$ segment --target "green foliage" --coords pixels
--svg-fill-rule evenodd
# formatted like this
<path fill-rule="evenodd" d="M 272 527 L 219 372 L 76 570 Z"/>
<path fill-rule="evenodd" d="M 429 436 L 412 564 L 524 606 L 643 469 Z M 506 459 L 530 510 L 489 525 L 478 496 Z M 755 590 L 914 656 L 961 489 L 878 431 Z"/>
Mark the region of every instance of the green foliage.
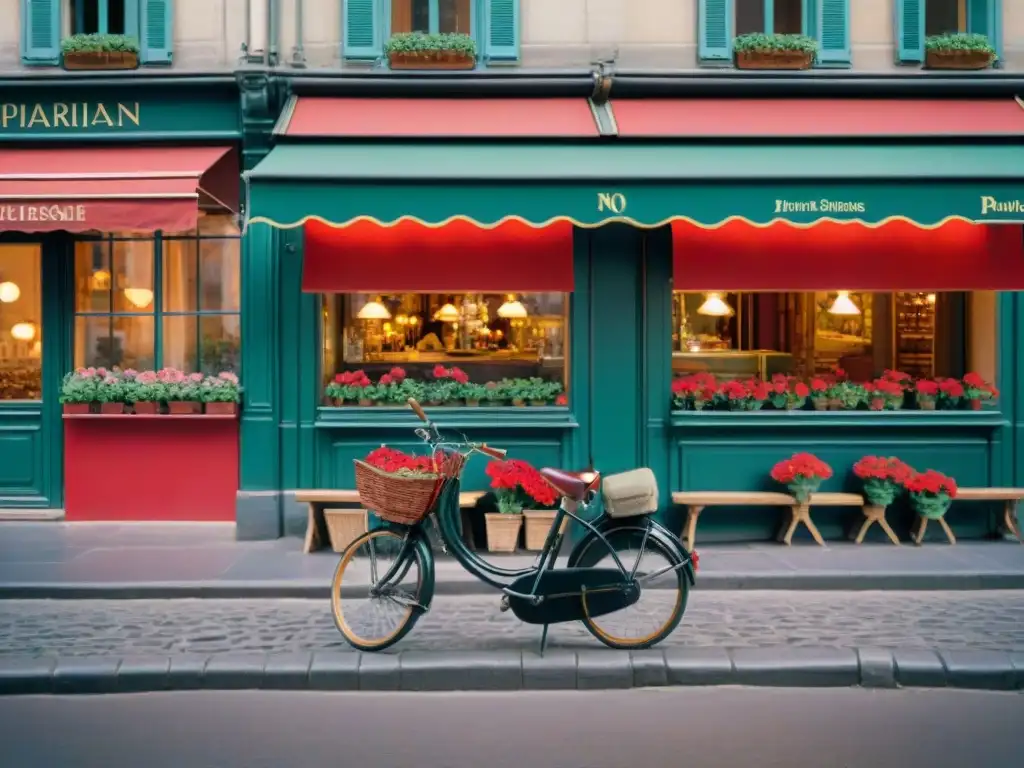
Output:
<path fill-rule="evenodd" d="M 385 54 L 389 55 L 393 54 L 409 56 L 421 56 L 442 53 L 451 53 L 470 58 L 475 58 L 477 51 L 476 43 L 471 36 L 465 34 L 451 33 L 430 34 L 419 32 L 394 34 L 384 45 Z"/>
<path fill-rule="evenodd" d="M 61 49 L 63 54 L 88 53 L 109 53 L 114 52 L 139 54 L 140 48 L 138 41 L 134 38 L 125 35 L 109 34 L 100 34 L 78 34 L 65 38 L 61 42 Z"/>
<path fill-rule="evenodd" d="M 925 47 L 928 52 L 970 52 L 987 53 L 996 59 L 996 51 L 986 35 L 973 33 L 949 33 L 927 37 L 925 41 Z"/>
<path fill-rule="evenodd" d="M 769 53 L 796 52 L 816 55 L 819 50 L 819 43 L 814 39 L 804 35 L 794 34 L 778 34 L 750 33 L 737 36 L 733 42 L 733 50 L 737 53 L 747 53 L 762 52 Z"/>
<path fill-rule="evenodd" d="M 66 374 L 63 380 L 60 397 L 60 404 L 76 404 L 98 402 L 97 391 L 103 378 L 93 373 L 89 374 L 85 368 Z"/>
<path fill-rule="evenodd" d="M 463 398 L 468 401 L 482 401 L 488 398 L 488 388 L 484 385 L 475 383 L 463 384 Z"/>
<path fill-rule="evenodd" d="M 201 401 L 205 403 L 218 402 L 241 403 L 241 391 L 237 377 L 230 373 L 225 372 L 215 377 L 209 376 L 204 379 L 200 388 Z"/>

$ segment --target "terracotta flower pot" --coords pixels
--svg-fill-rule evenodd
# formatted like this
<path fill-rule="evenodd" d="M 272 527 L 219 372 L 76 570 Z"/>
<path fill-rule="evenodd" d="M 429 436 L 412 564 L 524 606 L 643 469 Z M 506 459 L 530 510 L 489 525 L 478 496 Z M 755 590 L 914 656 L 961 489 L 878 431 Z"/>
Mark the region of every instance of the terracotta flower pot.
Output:
<path fill-rule="evenodd" d="M 829 401 L 830 410 L 843 410 L 843 404 L 841 400 L 837 398 L 834 398 Z"/>
<path fill-rule="evenodd" d="M 525 546 L 527 550 L 536 551 L 542 550 L 557 514 L 557 510 L 540 510 L 528 511 L 524 510 L 523 515 L 525 522 Z"/>
<path fill-rule="evenodd" d="M 133 409 L 136 414 L 145 415 L 157 415 L 160 411 L 159 403 L 154 401 L 138 401 L 133 404 Z"/>
<path fill-rule="evenodd" d="M 927 51 L 925 65 L 929 69 L 945 69 L 976 70 L 988 68 L 993 62 L 993 55 L 987 51 L 964 50 L 947 50 L 943 51 Z"/>
<path fill-rule="evenodd" d="M 97 70 L 134 69 L 138 67 L 138 54 L 130 52 L 115 51 L 109 52 L 92 51 L 62 54 L 63 69 L 68 70 Z"/>
<path fill-rule="evenodd" d="M 830 403 L 828 398 L 822 397 L 813 397 L 812 402 L 815 411 L 825 411 L 829 410 Z"/>
<path fill-rule="evenodd" d="M 125 411 L 125 404 L 118 402 L 105 402 L 100 404 L 100 413 L 107 415 L 123 414 Z"/>
<path fill-rule="evenodd" d="M 202 407 L 202 403 L 197 401 L 170 401 L 168 404 L 168 410 L 171 415 L 191 415 L 201 413 Z"/>
<path fill-rule="evenodd" d="M 547 406 L 547 402 L 543 400 L 530 400 L 529 403 L 530 406 L 539 407 L 543 407 Z"/>
<path fill-rule="evenodd" d="M 977 411 L 982 409 L 982 400 L 977 398 L 969 400 L 969 405 L 971 410 Z"/>
<path fill-rule="evenodd" d="M 453 70 L 472 69 L 475 65 L 475 57 L 461 54 L 450 51 L 432 51 L 418 54 L 412 53 L 408 54 L 392 53 L 388 55 L 390 69 L 442 69 Z"/>
<path fill-rule="evenodd" d="M 358 399 L 358 406 L 363 407 L 371 407 L 375 405 L 374 401 L 367 399 Z"/>
<path fill-rule="evenodd" d="M 63 413 L 67 414 L 78 415 L 89 414 L 91 411 L 91 403 L 65 403 L 63 406 Z"/>
<path fill-rule="evenodd" d="M 797 51 L 746 51 L 736 53 L 736 67 L 740 69 L 765 69 L 788 70 L 800 70 L 810 68 L 813 62 L 814 54 Z"/>
<path fill-rule="evenodd" d="M 212 415 L 233 415 L 237 413 L 238 408 L 238 404 L 234 402 L 210 402 L 205 404 L 205 413 Z"/>
<path fill-rule="evenodd" d="M 870 406 L 869 406 L 871 410 L 880 411 L 884 409 L 886 400 L 882 398 L 877 397 L 870 400 Z"/>
<path fill-rule="evenodd" d="M 488 551 L 495 552 L 515 552 L 518 543 L 519 533 L 523 523 L 523 514 L 495 513 L 485 513 L 485 523 Z"/>
<path fill-rule="evenodd" d="M 511 402 L 513 406 L 518 407 L 526 407 L 526 401 L 522 399 L 513 399 Z"/>
<path fill-rule="evenodd" d="M 936 401 L 934 397 L 924 396 L 917 394 L 917 403 L 920 410 L 932 411 L 936 410 Z"/>
<path fill-rule="evenodd" d="M 480 400 L 467 399 L 464 404 L 468 407 L 480 407 Z"/>
<path fill-rule="evenodd" d="M 334 552 L 341 553 L 359 536 L 367 532 L 368 528 L 368 512 L 364 509 L 324 509 L 324 516 L 331 546 Z"/>

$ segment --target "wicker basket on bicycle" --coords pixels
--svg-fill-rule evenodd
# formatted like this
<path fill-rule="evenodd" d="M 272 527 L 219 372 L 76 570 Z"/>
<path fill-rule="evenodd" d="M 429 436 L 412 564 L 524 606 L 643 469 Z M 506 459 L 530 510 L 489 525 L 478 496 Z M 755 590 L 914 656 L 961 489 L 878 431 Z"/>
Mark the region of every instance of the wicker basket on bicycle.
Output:
<path fill-rule="evenodd" d="M 358 459 L 354 460 L 356 484 L 362 506 L 372 511 L 385 521 L 405 525 L 414 525 L 422 521 L 433 507 L 445 479 L 456 476 L 461 468 L 463 458 L 458 454 L 451 454 L 434 462 L 438 474 L 420 474 L 412 475 L 386 472 Z"/>

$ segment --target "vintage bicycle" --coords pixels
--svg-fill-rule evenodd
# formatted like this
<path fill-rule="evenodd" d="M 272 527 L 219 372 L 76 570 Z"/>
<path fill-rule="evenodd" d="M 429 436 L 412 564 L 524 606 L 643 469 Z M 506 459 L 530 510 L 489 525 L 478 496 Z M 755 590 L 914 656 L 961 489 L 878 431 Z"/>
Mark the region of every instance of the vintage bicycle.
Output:
<path fill-rule="evenodd" d="M 381 651 L 403 639 L 430 608 L 434 593 L 435 563 L 428 527 L 436 529 L 443 551 L 452 555 L 469 573 L 502 593 L 500 610 L 511 610 L 520 621 L 543 626 L 539 649 L 544 653 L 549 625 L 579 620 L 602 643 L 616 649 L 649 649 L 672 633 L 682 618 L 698 566 L 698 554 L 688 552 L 671 532 L 649 517 L 657 507 L 657 484 L 649 468 L 604 477 L 603 510 L 593 521 L 586 515 L 602 491 L 600 472 L 571 472 L 548 468 L 540 471 L 562 499 L 542 549 L 532 567 L 517 570 L 500 567 L 482 558 L 467 546 L 460 533 L 460 477 L 466 461 L 475 453 L 502 460 L 507 452 L 487 445 L 445 437 L 414 399 L 408 404 L 424 424 L 415 434 L 430 448 L 438 474 L 432 497 L 418 510 L 373 508 L 368 480 L 359 488 L 364 505 L 376 512 L 385 524 L 358 537 L 343 552 L 331 585 L 332 614 L 338 628 L 350 646 L 363 651 Z M 556 567 L 569 519 L 586 529 L 562 567 Z M 621 630 L 606 622 L 615 616 L 636 620 Z M 357 487 L 361 482 L 357 465 Z M 644 595 L 650 599 L 641 607 Z"/>

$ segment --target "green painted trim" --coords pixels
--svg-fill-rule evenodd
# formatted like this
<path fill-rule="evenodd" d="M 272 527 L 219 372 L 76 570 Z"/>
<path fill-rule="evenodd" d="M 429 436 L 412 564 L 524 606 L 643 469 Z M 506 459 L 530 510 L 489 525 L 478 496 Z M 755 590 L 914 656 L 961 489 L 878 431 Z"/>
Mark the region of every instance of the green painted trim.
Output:
<path fill-rule="evenodd" d="M 157 132 L 153 131 L 90 135 L 85 133 L 78 133 L 61 135 L 50 133 L 22 133 L 9 136 L 0 133 L 0 141 L 15 140 L 21 143 L 34 143 L 57 144 L 70 142 L 81 143 L 112 143 L 137 144 L 151 141 L 172 142 L 233 142 L 242 139 L 242 130 L 235 131 L 173 131 Z"/>
<path fill-rule="evenodd" d="M 440 430 L 451 429 L 577 429 L 580 425 L 571 409 L 560 407 L 447 407 L 427 407 L 428 415 L 435 420 Z M 338 428 L 360 429 L 401 428 L 413 430 L 421 424 L 408 408 L 400 407 L 339 408 L 331 407 L 322 407 L 317 409 L 317 417 L 315 425 L 317 429 Z"/>
<path fill-rule="evenodd" d="M 676 411 L 672 413 L 671 423 L 674 428 L 737 429 L 758 429 L 775 430 L 781 427 L 798 427 L 824 429 L 839 427 L 861 427 L 869 429 L 929 427 L 939 429 L 997 429 L 1010 425 L 1004 413 L 995 410 L 971 411 L 907 411 L 892 412 L 824 412 L 804 411 L 710 412 Z"/>

